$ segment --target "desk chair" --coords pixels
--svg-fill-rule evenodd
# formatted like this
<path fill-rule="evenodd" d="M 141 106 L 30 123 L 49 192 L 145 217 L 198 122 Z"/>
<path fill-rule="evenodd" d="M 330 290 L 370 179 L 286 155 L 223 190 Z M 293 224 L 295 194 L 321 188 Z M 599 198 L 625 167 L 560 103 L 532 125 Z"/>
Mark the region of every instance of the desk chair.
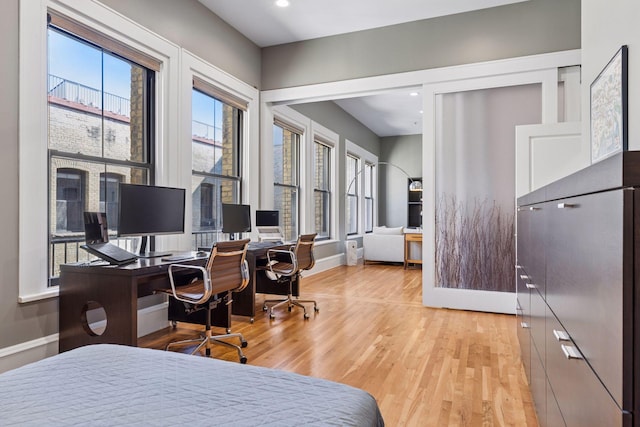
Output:
<path fill-rule="evenodd" d="M 231 292 L 240 292 L 246 287 L 249 281 L 249 275 L 248 264 L 245 258 L 249 239 L 216 243 L 212 249 L 205 267 L 181 264 L 173 264 L 169 266 L 169 273 L 171 288 L 157 291 L 168 294 L 177 300 L 182 302 L 187 314 L 200 310 L 207 310 L 205 332 L 203 337 L 196 339 L 185 340 L 169 343 L 166 348 L 167 351 L 171 346 L 195 343 L 200 343 L 191 354 L 194 354 L 204 347 L 207 356 L 210 356 L 211 344 L 218 344 L 237 349 L 241 364 L 247 361 L 241 349 L 248 345 L 242 334 L 229 332 L 223 335 L 212 335 L 211 328 L 211 312 L 219 303 L 232 304 Z M 184 285 L 176 285 L 173 271 L 178 269 L 191 269 L 198 270 L 203 277 Z M 237 337 L 240 341 L 240 346 L 222 340 Z"/>
<path fill-rule="evenodd" d="M 313 252 L 314 241 L 317 234 L 315 234 L 300 235 L 295 245 L 288 250 L 276 249 L 269 249 L 267 252 L 268 264 L 264 267 L 273 274 L 278 282 L 288 286 L 288 294 L 286 299 L 282 300 L 265 300 L 263 304 L 263 311 L 268 311 L 268 314 L 271 319 L 276 318 L 273 309 L 286 304 L 289 312 L 295 305 L 304 309 L 304 319 L 310 318 L 303 303 L 313 303 L 315 312 L 319 312 L 316 301 L 312 300 L 305 300 L 293 299 L 292 285 L 294 280 L 300 280 L 302 271 L 311 269 L 315 263 Z M 274 303 L 274 305 L 268 305 Z"/>

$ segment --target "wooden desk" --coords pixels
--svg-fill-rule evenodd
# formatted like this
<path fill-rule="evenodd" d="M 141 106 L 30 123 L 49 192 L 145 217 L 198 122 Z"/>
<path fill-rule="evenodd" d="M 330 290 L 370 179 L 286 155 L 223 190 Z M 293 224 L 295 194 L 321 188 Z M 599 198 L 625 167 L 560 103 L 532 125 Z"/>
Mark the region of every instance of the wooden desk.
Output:
<path fill-rule="evenodd" d="M 422 246 L 422 233 L 404 233 L 404 268 L 407 268 L 408 264 L 418 264 L 422 265 L 422 259 L 410 259 L 410 251 L 409 247 L 412 242 L 418 242 Z"/>
<path fill-rule="evenodd" d="M 207 257 L 195 258 L 194 252 L 194 258 L 172 262 L 164 261 L 160 258 L 140 259 L 134 263 L 122 266 L 86 266 L 69 264 L 61 265 L 59 303 L 59 352 L 85 345 L 100 343 L 113 343 L 137 346 L 137 298 L 152 295 L 155 290 L 169 287 L 168 266 L 173 263 L 200 265 L 206 264 Z M 260 270 L 260 266 L 266 265 L 266 253 L 268 248 L 282 245 L 274 243 L 270 245 L 249 245 L 247 256 L 250 273 L 250 282 L 242 292 L 233 294 L 233 301 L 232 305 L 220 304 L 212 313 L 212 325 L 229 329 L 231 325 L 231 314 L 250 317 L 252 323 L 255 316 L 255 292 L 286 295 L 288 291 L 288 286 L 275 283 L 267 277 L 264 270 Z M 204 324 L 206 320 L 205 311 L 201 310 L 188 316 L 184 314 L 181 304 L 172 303 L 170 299 L 168 320 Z M 105 309 L 107 325 L 102 335 L 97 335 L 90 330 L 85 316 L 86 311 L 101 306 Z M 185 269 L 183 273 L 185 282 L 195 273 Z M 293 291 L 295 296 L 299 295 L 297 282 L 294 282 Z"/>
<path fill-rule="evenodd" d="M 59 352 L 86 345 L 98 343 L 113 343 L 137 346 L 137 301 L 139 297 L 150 295 L 156 290 L 170 286 L 167 270 L 171 262 L 164 261 L 160 258 L 140 259 L 134 263 L 121 266 L 107 265 L 103 266 L 93 265 L 88 266 L 68 264 L 61 266 L 59 297 Z M 86 311 L 100 306 L 104 308 L 106 315 L 106 328 L 100 336 L 92 332 L 87 323 Z M 228 306 L 220 304 L 220 316 L 216 316 L 216 326 L 230 327 L 230 314 Z M 207 257 L 195 258 L 179 261 L 179 263 L 195 265 L 204 265 Z M 185 278 L 194 272 L 185 269 Z"/>

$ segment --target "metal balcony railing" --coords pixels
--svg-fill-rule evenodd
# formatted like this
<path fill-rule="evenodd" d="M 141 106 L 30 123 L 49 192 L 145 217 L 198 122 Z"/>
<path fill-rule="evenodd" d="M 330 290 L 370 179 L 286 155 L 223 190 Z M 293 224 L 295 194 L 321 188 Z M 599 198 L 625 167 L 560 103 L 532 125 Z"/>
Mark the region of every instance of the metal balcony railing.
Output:
<path fill-rule="evenodd" d="M 130 99 L 126 98 L 83 85 L 54 75 L 48 75 L 48 95 L 89 107 L 100 109 L 126 117 L 130 117 L 131 113 L 131 108 Z"/>

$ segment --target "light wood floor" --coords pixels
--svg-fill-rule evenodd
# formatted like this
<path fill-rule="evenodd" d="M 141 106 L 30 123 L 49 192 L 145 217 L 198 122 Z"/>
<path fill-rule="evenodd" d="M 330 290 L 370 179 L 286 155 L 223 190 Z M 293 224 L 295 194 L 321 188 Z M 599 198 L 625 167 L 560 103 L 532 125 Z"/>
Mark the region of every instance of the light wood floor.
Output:
<path fill-rule="evenodd" d="M 249 343 L 245 351 L 249 364 L 280 369 L 344 383 L 366 390 L 376 398 L 387 426 L 538 426 L 520 359 L 514 316 L 442 309 L 424 308 L 421 303 L 421 270 L 389 265 L 359 265 L 354 267 L 339 267 L 326 272 L 303 278 L 301 298 L 317 299 L 321 311 L 304 322 L 301 310 L 278 310 L 274 320 L 269 320 L 260 309 L 264 295 L 257 294 L 258 314 L 253 325 L 246 318 L 234 316 L 233 331 L 242 333 Z M 180 323 L 175 330 L 169 328 L 139 339 L 140 346 L 162 348 L 168 341 L 198 336 L 195 326 Z M 237 362 L 236 352 L 216 345 L 213 356 Z"/>

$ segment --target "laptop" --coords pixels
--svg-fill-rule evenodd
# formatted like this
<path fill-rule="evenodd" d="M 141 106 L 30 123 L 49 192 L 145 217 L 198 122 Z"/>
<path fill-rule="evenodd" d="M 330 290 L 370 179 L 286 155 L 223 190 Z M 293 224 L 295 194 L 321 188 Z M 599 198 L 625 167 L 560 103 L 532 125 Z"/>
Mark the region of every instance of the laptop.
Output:
<path fill-rule="evenodd" d="M 101 212 L 84 212 L 84 216 L 85 238 L 86 244 L 81 247 L 90 253 L 112 264 L 118 265 L 122 265 L 134 262 L 139 258 L 136 255 L 117 246 L 109 243 L 107 219 L 105 213 Z"/>

